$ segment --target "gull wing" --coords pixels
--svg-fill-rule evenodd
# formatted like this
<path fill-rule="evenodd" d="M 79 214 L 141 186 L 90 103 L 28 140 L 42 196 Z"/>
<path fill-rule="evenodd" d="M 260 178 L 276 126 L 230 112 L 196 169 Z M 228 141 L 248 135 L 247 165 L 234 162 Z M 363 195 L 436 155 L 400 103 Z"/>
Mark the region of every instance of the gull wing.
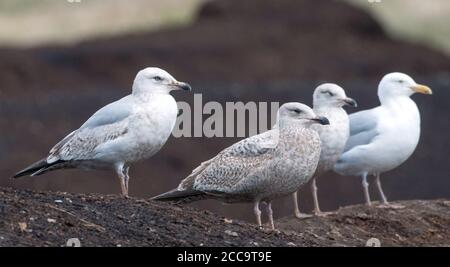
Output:
<path fill-rule="evenodd" d="M 208 193 L 218 193 L 231 191 L 236 184 L 250 176 L 268 159 L 272 157 L 271 151 L 275 149 L 278 143 L 278 130 L 271 130 L 264 133 L 247 138 L 225 149 L 212 159 L 203 163 L 191 173 L 192 174 L 182 181 L 178 190 L 183 189 L 192 188 L 196 190 Z"/>
<path fill-rule="evenodd" d="M 376 109 L 371 109 L 354 113 L 349 116 L 350 131 L 350 135 L 348 139 L 345 147 L 344 152 L 346 152 L 357 146 L 365 145 L 370 143 L 379 133 L 377 130 L 378 118 L 376 115 Z"/>
<path fill-rule="evenodd" d="M 117 138 L 127 133 L 126 124 L 121 123 L 133 113 L 132 102 L 131 96 L 126 96 L 126 97 L 107 105 L 96 112 L 78 129 L 72 132 L 59 142 L 51 149 L 46 161 L 50 163 L 59 160 L 78 160 L 87 159 L 93 155 L 95 148 L 99 145 Z"/>
<path fill-rule="evenodd" d="M 133 110 L 133 105 L 132 107 L 133 102 L 131 94 L 119 100 L 109 104 L 100 109 L 91 116 L 79 129 L 88 128 L 92 128 L 104 125 L 115 123 L 120 121 L 126 118 L 132 114 Z"/>

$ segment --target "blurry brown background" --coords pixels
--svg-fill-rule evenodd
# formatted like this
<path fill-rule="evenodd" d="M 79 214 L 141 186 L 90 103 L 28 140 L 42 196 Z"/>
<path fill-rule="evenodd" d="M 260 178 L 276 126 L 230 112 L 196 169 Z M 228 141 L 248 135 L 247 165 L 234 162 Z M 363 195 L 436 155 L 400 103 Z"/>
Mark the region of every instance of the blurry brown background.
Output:
<path fill-rule="evenodd" d="M 310 104 L 313 88 L 324 81 L 340 83 L 350 96 L 358 100 L 360 110 L 377 105 L 376 87 L 379 80 L 385 73 L 396 71 L 408 73 L 418 82 L 430 85 L 434 92 L 433 96 L 414 95 L 422 115 L 422 135 L 420 144 L 412 157 L 399 168 L 382 176 L 385 191 L 390 199 L 419 199 L 450 198 L 449 136 L 450 64 L 450 3 L 445 0 L 423 1 L 410 0 L 384 1 L 371 4 L 367 1 L 299 0 L 219 0 L 119 1 L 82 0 L 78 3 L 56 0 L 3 0 L 0 5 L 0 186 L 28 189 L 110 194 L 119 192 L 118 180 L 113 172 L 56 171 L 39 177 L 16 180 L 9 179 L 13 173 L 44 156 L 53 145 L 72 130 L 78 127 L 98 108 L 129 93 L 132 81 L 137 71 L 145 66 L 158 66 L 167 70 L 178 79 L 192 84 L 196 93 L 203 93 L 203 101 L 298 101 Z M 131 196 L 149 197 L 171 189 L 197 165 L 239 139 L 230 138 L 172 138 L 156 156 L 131 168 Z M 319 196 L 324 210 L 363 201 L 360 178 L 331 175 L 319 179 Z M 193 204 L 234 218 L 253 219 L 248 205 L 225 205 L 212 201 Z M 292 208 L 290 197 L 276 201 L 276 217 L 288 214 Z M 301 195 L 301 209 L 309 212 L 312 208 L 309 190 L 304 188 Z M 175 92 L 176 100 L 192 101 L 193 95 Z"/>

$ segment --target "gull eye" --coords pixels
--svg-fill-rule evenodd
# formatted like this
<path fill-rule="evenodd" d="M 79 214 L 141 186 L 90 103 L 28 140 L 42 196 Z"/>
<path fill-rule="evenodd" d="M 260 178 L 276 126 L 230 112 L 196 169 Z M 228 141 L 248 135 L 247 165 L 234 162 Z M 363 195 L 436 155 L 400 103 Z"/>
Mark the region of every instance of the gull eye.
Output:
<path fill-rule="evenodd" d="M 404 80 L 398 80 L 397 82 L 401 84 L 405 83 L 404 82 Z"/>
<path fill-rule="evenodd" d="M 296 114 L 300 114 L 303 112 L 299 109 L 293 109 L 292 111 L 296 113 Z"/>
<path fill-rule="evenodd" d="M 164 79 L 160 76 L 155 76 L 152 78 L 156 81 L 161 81 Z"/>
<path fill-rule="evenodd" d="M 331 97 L 335 95 L 330 91 L 326 90 L 328 91 L 324 91 L 321 93 L 326 94 L 327 94 Z"/>
<path fill-rule="evenodd" d="M 327 90 L 326 91 L 322 91 L 322 94 L 332 96 L 333 96 L 335 95 L 331 92 Z"/>

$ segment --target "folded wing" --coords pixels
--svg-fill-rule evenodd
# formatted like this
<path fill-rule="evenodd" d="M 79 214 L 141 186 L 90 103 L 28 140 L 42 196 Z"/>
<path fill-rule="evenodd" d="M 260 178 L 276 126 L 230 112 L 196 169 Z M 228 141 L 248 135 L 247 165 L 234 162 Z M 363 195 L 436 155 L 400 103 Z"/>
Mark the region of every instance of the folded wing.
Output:
<path fill-rule="evenodd" d="M 270 152 L 276 148 L 278 137 L 278 130 L 271 130 L 264 133 L 247 138 L 225 149 L 212 159 L 201 164 L 198 168 L 194 170 L 192 174 L 181 182 L 179 189 L 191 187 L 196 190 L 209 193 L 231 192 L 238 183 L 250 176 L 267 160 L 273 155 Z"/>
<path fill-rule="evenodd" d="M 344 153 L 350 150 L 355 147 L 368 144 L 379 134 L 377 130 L 377 117 L 375 114 L 375 109 L 366 110 L 354 113 L 349 116 L 350 131 L 350 135 L 345 146 Z"/>
<path fill-rule="evenodd" d="M 94 156 L 94 151 L 97 146 L 113 140 L 126 134 L 128 130 L 126 120 L 130 116 L 132 115 L 132 101 L 129 95 L 102 108 L 95 113 L 78 129 L 68 135 L 50 150 L 47 160 L 49 163 L 60 160 L 80 160 L 89 159 Z"/>

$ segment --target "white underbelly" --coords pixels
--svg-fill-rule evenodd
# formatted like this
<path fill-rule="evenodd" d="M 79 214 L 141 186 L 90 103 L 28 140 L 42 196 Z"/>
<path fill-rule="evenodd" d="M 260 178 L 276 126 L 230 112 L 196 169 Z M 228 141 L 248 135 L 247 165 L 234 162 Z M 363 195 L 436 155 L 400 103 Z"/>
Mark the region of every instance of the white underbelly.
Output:
<path fill-rule="evenodd" d="M 373 156 L 374 163 L 371 172 L 384 172 L 389 171 L 399 166 L 407 160 L 413 153 L 418 143 L 414 140 L 402 140 L 404 141 L 392 142 L 384 144 L 382 148 L 380 148 L 378 153 Z"/>

